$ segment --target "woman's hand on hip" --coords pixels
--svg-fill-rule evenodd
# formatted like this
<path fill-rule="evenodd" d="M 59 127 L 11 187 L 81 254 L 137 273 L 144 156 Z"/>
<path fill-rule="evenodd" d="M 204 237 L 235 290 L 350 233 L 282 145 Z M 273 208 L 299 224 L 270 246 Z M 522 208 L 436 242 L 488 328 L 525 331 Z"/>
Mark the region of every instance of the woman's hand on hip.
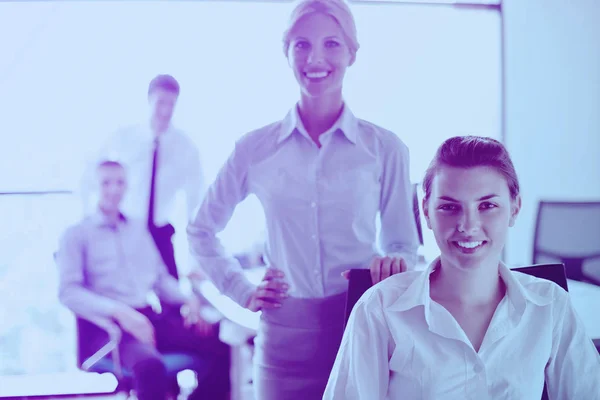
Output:
<path fill-rule="evenodd" d="M 246 307 L 252 311 L 258 311 L 264 309 L 281 308 L 281 301 L 288 296 L 287 292 L 290 286 L 285 282 L 283 280 L 285 276 L 282 271 L 274 268 L 268 268 L 261 282 L 251 296 L 246 306 Z"/>

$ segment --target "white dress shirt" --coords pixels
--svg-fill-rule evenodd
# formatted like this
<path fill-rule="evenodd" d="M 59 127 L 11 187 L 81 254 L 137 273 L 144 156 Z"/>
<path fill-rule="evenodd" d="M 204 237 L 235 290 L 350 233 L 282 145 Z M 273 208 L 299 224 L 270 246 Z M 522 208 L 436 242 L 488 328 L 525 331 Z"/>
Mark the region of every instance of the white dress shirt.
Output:
<path fill-rule="evenodd" d="M 424 272 L 412 271 L 392 276 L 368 290 L 356 304 L 351 315 L 323 398 L 327 400 L 432 399 L 454 400 L 473 399 L 539 400 L 546 380 L 550 399 L 594 400 L 600 398 L 600 357 L 575 311 L 567 293 L 553 282 L 510 270 L 503 264 L 500 268 L 500 275 L 507 288 L 506 294 L 496 309 L 479 351 L 475 351 L 461 327 L 445 308 L 431 299 L 429 275 L 438 264 L 439 258 Z"/>
<path fill-rule="evenodd" d="M 153 135 L 148 124 L 142 124 L 120 130 L 109 139 L 87 170 L 84 176 L 81 188 L 86 214 L 96 209 L 97 202 L 91 195 L 96 184 L 95 169 L 98 162 L 109 159 L 121 162 L 126 168 L 128 183 L 128 189 L 122 203 L 122 210 L 126 215 L 143 220 L 147 220 L 153 157 Z M 192 217 L 204 193 L 204 182 L 201 168 L 199 152 L 192 140 L 182 130 L 171 127 L 159 136 L 159 147 L 155 193 L 155 223 L 160 226 L 171 222 L 176 196 L 181 190 L 185 193 L 188 219 Z"/>
<path fill-rule="evenodd" d="M 251 193 L 257 196 L 265 212 L 267 228 L 266 262 L 271 266 L 282 269 L 290 286 L 289 295 L 300 298 L 320 298 L 337 294 L 347 290 L 347 281 L 339 274 L 351 268 L 367 268 L 373 256 L 378 254 L 376 246 L 376 215 L 381 214 L 380 244 L 383 253 L 403 256 L 409 265 L 415 265 L 418 239 L 412 207 L 412 190 L 409 178 L 409 151 L 405 144 L 393 133 L 368 122 L 356 118 L 347 106 L 331 129 L 320 136 L 321 149 L 308 136 L 295 106 L 284 119 L 244 135 L 236 144 L 235 148 L 210 188 L 195 218 L 188 227 L 189 243 L 200 264 L 219 290 L 244 306 L 255 287 L 244 278 L 238 262 L 226 253 L 216 235 L 226 227 L 237 205 Z"/>

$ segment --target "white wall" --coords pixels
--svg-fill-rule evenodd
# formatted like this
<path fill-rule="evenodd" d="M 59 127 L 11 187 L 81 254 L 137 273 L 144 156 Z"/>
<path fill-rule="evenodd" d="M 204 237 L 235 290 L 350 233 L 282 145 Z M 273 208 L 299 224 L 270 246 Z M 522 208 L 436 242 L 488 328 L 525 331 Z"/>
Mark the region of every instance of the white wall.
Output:
<path fill-rule="evenodd" d="M 523 209 L 517 225 L 513 229 L 507 245 L 506 260 L 510 263 L 519 264 L 531 262 L 531 248 L 538 200 L 600 200 L 600 2 L 596 0 L 504 0 L 506 55 L 506 141 L 521 180 L 523 200 Z"/>
<path fill-rule="evenodd" d="M 75 189 L 87 159 L 116 128 L 145 119 L 147 82 L 157 73 L 171 72 L 181 83 L 182 91 L 174 122 L 187 131 L 200 148 L 205 176 L 210 183 L 232 148 L 234 141 L 248 131 L 283 117 L 298 97 L 297 87 L 281 49 L 281 37 L 292 5 L 286 3 L 205 1 L 201 2 L 120 2 L 0 2 L 0 33 L 12 40 L 0 41 L 0 107 L 5 140 L 0 148 L 0 171 L 15 171 L 0 177 L 0 191 Z M 451 136 L 467 133 L 500 137 L 500 17 L 492 11 L 409 5 L 358 5 L 353 6 L 359 28 L 360 50 L 355 64 L 349 69 L 344 88 L 346 100 L 356 115 L 396 132 L 411 149 L 411 180 L 419 182 L 439 143 Z M 238 208 L 222 237 L 228 249 L 240 251 L 262 236 L 264 222 L 258 200 L 252 196 Z M 428 255 L 439 253 L 429 230 L 424 231 Z M 185 215 L 181 215 L 175 227 L 184 232 Z M 182 249 L 187 247 L 184 234 L 175 239 Z"/>

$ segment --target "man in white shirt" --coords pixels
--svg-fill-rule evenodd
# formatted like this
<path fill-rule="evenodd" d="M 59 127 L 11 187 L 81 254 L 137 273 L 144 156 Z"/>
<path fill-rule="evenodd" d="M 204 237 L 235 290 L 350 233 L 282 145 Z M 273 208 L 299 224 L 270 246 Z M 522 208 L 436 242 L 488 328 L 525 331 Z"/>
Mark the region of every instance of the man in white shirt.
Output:
<path fill-rule="evenodd" d="M 171 75 L 158 75 L 150 82 L 148 91 L 149 117 L 146 123 L 119 130 L 104 145 L 97 159 L 93 161 L 84 176 L 81 188 L 85 211 L 91 211 L 95 203 L 91 197 L 93 185 L 93 168 L 99 160 L 109 159 L 118 161 L 126 167 L 130 185 L 122 206 L 124 213 L 133 217 L 147 220 L 149 229 L 169 271 L 173 276 L 178 277 L 178 271 L 175 259 L 172 238 L 175 231 L 173 224 L 174 207 L 177 194 L 182 191 L 185 195 L 188 221 L 200 202 L 204 191 L 204 184 L 198 149 L 189 136 L 172 125 L 171 121 L 180 91 L 179 83 Z"/>
<path fill-rule="evenodd" d="M 148 118 L 146 122 L 120 129 L 111 136 L 92 160 L 83 176 L 81 190 L 84 212 L 91 215 L 96 209 L 97 201 L 95 197 L 96 177 L 95 170 L 99 161 L 108 160 L 118 161 L 125 168 L 128 179 L 128 189 L 122 200 L 120 208 L 125 215 L 134 219 L 145 221 L 168 272 L 175 278 L 179 278 L 181 266 L 177 267 L 173 242 L 176 224 L 184 229 L 186 225 L 178 224 L 175 207 L 180 193 L 185 196 L 186 208 L 186 221 L 191 218 L 202 199 L 205 189 L 199 151 L 192 139 L 183 131 L 173 126 L 172 119 L 180 92 L 180 85 L 172 75 L 157 75 L 148 85 Z M 219 360 L 224 364 L 215 368 L 229 370 L 229 357 L 225 356 Z M 194 262 L 191 256 L 183 260 Z M 182 271 L 190 270 L 192 266 L 187 266 Z"/>

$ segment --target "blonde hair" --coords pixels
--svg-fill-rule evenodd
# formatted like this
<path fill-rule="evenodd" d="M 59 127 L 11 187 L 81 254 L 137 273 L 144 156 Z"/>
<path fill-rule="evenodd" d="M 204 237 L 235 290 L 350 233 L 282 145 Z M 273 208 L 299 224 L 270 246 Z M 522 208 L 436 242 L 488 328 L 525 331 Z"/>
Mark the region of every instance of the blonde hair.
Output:
<path fill-rule="evenodd" d="M 312 13 L 322 13 L 330 16 L 338 23 L 342 30 L 351 54 L 354 59 L 360 46 L 358 41 L 355 21 L 352 13 L 349 7 L 344 0 L 300 0 L 294 8 L 291 14 L 288 26 L 283 35 L 283 49 L 286 56 L 288 55 L 290 40 L 290 32 L 301 18 Z"/>

